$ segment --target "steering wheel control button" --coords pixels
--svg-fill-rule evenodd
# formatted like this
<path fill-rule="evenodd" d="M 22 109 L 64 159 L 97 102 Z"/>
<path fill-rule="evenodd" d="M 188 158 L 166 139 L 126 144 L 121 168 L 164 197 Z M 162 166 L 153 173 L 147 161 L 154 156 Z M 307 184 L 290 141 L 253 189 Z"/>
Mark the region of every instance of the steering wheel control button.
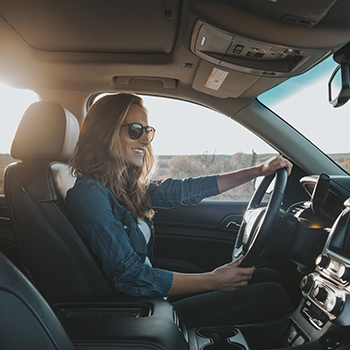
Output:
<path fill-rule="evenodd" d="M 325 269 L 329 266 L 331 259 L 326 255 L 319 255 L 316 259 L 315 264 L 316 262 L 316 265 L 323 269 Z"/>

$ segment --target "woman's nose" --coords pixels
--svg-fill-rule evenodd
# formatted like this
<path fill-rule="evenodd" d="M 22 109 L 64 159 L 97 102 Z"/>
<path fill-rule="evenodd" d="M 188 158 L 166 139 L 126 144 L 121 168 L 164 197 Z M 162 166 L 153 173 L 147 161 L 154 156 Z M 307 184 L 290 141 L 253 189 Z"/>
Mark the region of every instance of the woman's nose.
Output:
<path fill-rule="evenodd" d="M 139 139 L 142 144 L 148 145 L 150 142 L 148 138 L 148 135 L 147 135 L 145 130 L 144 129 L 141 137 L 140 139 Z"/>

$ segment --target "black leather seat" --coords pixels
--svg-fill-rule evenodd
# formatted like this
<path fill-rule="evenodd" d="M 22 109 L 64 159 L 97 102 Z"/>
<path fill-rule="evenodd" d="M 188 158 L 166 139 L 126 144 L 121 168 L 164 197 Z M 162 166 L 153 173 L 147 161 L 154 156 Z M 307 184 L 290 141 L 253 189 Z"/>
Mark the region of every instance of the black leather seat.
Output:
<path fill-rule="evenodd" d="M 0 252 L 0 321 L 1 325 L 0 330 L 0 348 L 5 350 L 39 350 L 43 349 L 48 350 L 58 349 L 65 350 L 73 350 L 74 348 L 68 336 L 55 315 L 41 296 L 33 286 L 13 264 Z"/>
<path fill-rule="evenodd" d="M 12 146 L 11 153 L 12 157 L 19 160 L 6 168 L 4 176 L 4 189 L 16 244 L 18 248 L 23 270 L 42 295 L 47 299 L 65 296 L 94 295 L 109 295 L 113 293 L 110 283 L 104 274 L 99 262 L 74 228 L 67 216 L 64 201 L 67 191 L 74 183 L 74 178 L 70 175 L 67 163 L 72 154 L 79 135 L 79 125 L 77 120 L 71 113 L 56 102 L 48 101 L 40 101 L 29 106 L 22 119 L 15 136 Z"/>

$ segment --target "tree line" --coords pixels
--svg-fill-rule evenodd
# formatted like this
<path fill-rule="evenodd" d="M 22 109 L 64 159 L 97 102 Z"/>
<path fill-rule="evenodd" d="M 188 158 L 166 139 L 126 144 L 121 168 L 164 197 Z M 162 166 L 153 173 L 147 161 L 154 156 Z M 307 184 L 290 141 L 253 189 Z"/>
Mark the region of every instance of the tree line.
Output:
<path fill-rule="evenodd" d="M 228 172 L 251 166 L 261 162 L 272 156 L 272 154 L 257 155 L 253 150 L 251 155 L 240 152 L 230 156 L 228 155 L 217 155 L 206 152 L 200 155 L 180 156 L 166 156 L 158 158 L 158 167 L 154 177 L 155 179 L 178 178 L 196 177 L 208 175 Z M 210 199 L 213 200 L 224 200 L 247 201 L 250 199 L 254 191 L 254 187 L 253 180 L 249 182 Z"/>

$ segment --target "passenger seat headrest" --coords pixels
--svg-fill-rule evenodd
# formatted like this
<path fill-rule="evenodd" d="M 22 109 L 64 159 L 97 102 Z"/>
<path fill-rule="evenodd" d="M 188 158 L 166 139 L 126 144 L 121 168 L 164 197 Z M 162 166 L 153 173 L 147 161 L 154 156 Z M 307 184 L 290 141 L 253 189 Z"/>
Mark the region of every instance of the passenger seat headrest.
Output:
<path fill-rule="evenodd" d="M 12 144 L 11 151 L 11 155 L 14 159 L 21 160 L 47 160 L 67 162 L 73 154 L 76 143 L 78 141 L 80 129 L 79 124 L 74 115 L 58 103 L 51 101 L 38 101 L 29 106 L 25 112 L 19 125 Z"/>

